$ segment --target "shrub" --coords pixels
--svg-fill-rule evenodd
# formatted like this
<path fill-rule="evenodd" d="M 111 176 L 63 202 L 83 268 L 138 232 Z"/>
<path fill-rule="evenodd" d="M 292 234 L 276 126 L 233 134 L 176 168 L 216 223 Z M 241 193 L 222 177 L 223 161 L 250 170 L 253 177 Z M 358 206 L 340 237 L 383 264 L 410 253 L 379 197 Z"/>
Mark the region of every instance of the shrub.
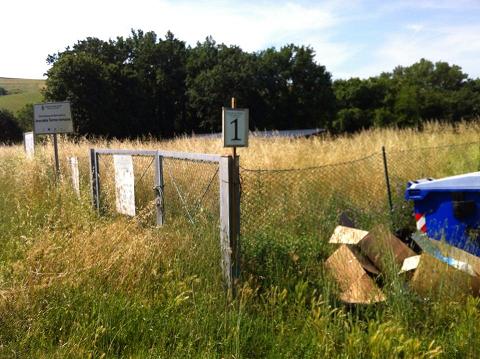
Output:
<path fill-rule="evenodd" d="M 14 142 L 20 141 L 22 138 L 22 133 L 21 129 L 15 119 L 13 114 L 7 110 L 0 109 L 0 143 L 5 143 L 10 144 Z"/>

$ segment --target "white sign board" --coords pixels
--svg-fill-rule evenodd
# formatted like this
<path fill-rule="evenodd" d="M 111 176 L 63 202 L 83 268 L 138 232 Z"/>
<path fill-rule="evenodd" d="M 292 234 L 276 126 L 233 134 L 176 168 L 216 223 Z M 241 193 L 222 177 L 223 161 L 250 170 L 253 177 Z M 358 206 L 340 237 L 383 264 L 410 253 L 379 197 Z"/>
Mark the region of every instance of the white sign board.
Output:
<path fill-rule="evenodd" d="M 134 180 L 134 173 L 132 156 L 128 155 L 113 155 L 114 162 L 115 174 L 116 202 L 116 208 L 119 213 L 125 214 L 131 216 L 135 216 L 135 203 Z"/>
<path fill-rule="evenodd" d="M 34 133 L 32 132 L 28 132 L 24 133 L 24 148 L 27 158 L 33 158 L 34 154 Z"/>
<path fill-rule="evenodd" d="M 70 157 L 69 160 L 70 167 L 71 171 L 72 185 L 74 190 L 78 197 L 80 197 L 80 180 L 79 176 L 78 159 L 77 157 Z"/>
<path fill-rule="evenodd" d="M 222 108 L 222 135 L 224 142 L 224 147 L 248 147 L 249 122 L 249 109 L 242 109 Z"/>
<path fill-rule="evenodd" d="M 34 104 L 34 130 L 35 134 L 44 134 L 67 133 L 73 132 L 73 125 L 70 104 L 69 102 L 60 102 L 56 103 L 52 103 Z"/>

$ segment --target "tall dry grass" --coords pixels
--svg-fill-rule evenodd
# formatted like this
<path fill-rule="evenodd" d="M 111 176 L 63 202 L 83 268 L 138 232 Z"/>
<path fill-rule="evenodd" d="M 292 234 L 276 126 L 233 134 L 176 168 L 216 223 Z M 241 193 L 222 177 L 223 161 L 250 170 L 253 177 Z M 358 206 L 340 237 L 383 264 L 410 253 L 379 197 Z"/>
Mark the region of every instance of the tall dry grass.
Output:
<path fill-rule="evenodd" d="M 0 148 L 0 345 L 0 357 L 231 357 L 361 357 L 368 358 L 413 357 L 417 358 L 450 357 L 477 357 L 480 340 L 478 300 L 471 298 L 461 304 L 449 301 L 426 301 L 410 293 L 399 276 L 385 278 L 388 301 L 383 305 L 365 308 L 350 308 L 336 301 L 334 284 L 323 273 L 322 262 L 332 249 L 321 240 L 337 221 L 338 198 L 325 205 L 324 191 L 335 188 L 306 183 L 301 192 L 296 186 L 280 187 L 282 196 L 273 209 L 262 214 L 252 205 L 249 209 L 253 217 L 272 221 L 272 226 L 254 229 L 245 244 L 244 275 L 238 298 L 232 304 L 227 301 L 223 290 L 219 265 L 218 228 L 204 223 L 193 226 L 183 221 L 172 221 L 157 229 L 147 221 L 154 208 L 146 206 L 135 220 L 112 215 L 99 217 L 89 203 L 88 148 L 94 147 L 158 149 L 191 152 L 228 153 L 218 140 L 183 138 L 165 141 L 71 140 L 63 138 L 59 143 L 63 180 L 55 186 L 52 144 L 47 141 L 37 146 L 35 160 L 26 159 L 20 146 Z M 423 131 L 383 129 L 347 136 L 304 139 L 251 139 L 249 149 L 239 149 L 242 167 L 253 169 L 279 169 L 318 166 L 357 159 L 380 151 L 382 144 L 390 151 L 479 141 L 480 122 L 451 126 L 435 123 L 427 125 Z M 78 156 L 80 160 L 82 195 L 78 200 L 69 184 L 68 156 Z M 354 195 L 372 180 L 370 172 L 359 169 L 343 174 Z M 283 182 L 263 183 L 261 178 L 249 186 L 278 186 Z M 265 201 L 256 199 L 255 205 L 263 206 Z M 293 230 L 287 232 L 278 231 L 288 227 Z"/>
<path fill-rule="evenodd" d="M 415 129 L 375 129 L 352 135 L 344 135 L 338 136 L 324 135 L 308 139 L 270 138 L 266 139 L 254 137 L 250 139 L 248 148 L 239 148 L 238 153 L 241 159 L 241 165 L 247 168 L 279 169 L 284 168 L 298 168 L 323 165 L 349 161 L 375 153 L 379 153 L 383 145 L 388 151 L 407 150 L 425 147 L 432 147 L 462 143 L 477 142 L 480 138 L 480 122 L 463 122 L 453 125 L 437 122 L 427 123 L 421 132 Z M 209 139 L 186 137 L 179 137 L 172 140 L 157 140 L 149 139 L 128 141 L 116 140 L 100 140 L 90 141 L 83 139 L 73 142 L 64 137 L 60 144 L 61 157 L 74 155 L 86 158 L 88 148 L 93 146 L 99 148 L 152 149 L 230 155 L 232 150 L 223 148 L 221 139 Z M 51 151 L 50 144 L 42 150 Z"/>

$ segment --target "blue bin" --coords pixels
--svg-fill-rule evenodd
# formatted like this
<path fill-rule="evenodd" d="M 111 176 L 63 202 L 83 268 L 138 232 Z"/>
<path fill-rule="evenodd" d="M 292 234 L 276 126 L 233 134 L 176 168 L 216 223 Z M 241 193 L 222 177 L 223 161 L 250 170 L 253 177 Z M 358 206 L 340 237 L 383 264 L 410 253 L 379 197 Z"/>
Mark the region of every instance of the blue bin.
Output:
<path fill-rule="evenodd" d="M 414 201 L 415 217 L 418 230 L 426 234 L 430 239 L 443 240 L 447 243 L 471 253 L 480 257 L 480 172 L 466 174 L 438 179 L 429 178 L 408 182 L 405 198 Z"/>

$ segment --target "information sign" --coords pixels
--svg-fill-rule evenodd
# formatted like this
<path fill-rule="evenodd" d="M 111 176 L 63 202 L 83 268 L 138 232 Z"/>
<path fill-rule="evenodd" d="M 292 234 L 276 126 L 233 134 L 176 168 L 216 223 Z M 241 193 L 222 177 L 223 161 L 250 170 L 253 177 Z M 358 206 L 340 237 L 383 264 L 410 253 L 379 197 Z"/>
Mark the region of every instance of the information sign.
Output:
<path fill-rule="evenodd" d="M 34 104 L 34 130 L 35 134 L 46 134 L 69 133 L 73 132 L 73 126 L 70 103 L 68 102 L 59 102 L 55 103 L 50 103 Z"/>

